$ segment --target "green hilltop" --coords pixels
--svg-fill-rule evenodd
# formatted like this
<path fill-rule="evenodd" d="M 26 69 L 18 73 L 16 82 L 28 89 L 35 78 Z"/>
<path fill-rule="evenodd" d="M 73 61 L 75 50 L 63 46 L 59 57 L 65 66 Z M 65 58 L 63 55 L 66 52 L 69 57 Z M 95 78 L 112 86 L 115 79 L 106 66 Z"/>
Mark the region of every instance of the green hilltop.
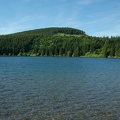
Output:
<path fill-rule="evenodd" d="M 32 30 L 22 32 L 16 33 L 14 34 L 32 34 L 41 35 L 45 35 L 46 36 L 47 35 L 52 36 L 50 35 L 54 35 L 58 33 L 71 34 L 71 35 L 75 34 L 76 35 L 81 35 L 79 34 L 84 35 L 85 35 L 85 32 L 84 31 L 72 28 L 64 27 L 59 28 L 61 27 L 52 27 L 50 28 L 44 28 Z"/>
<path fill-rule="evenodd" d="M 7 35 L 0 35 L 0 55 L 3 56 L 59 56 L 78 57 L 84 56 L 87 57 L 120 57 L 120 37 L 95 37 L 87 35 L 84 31 L 72 28 L 64 27 L 52 27 L 50 28 L 44 28 L 26 31 L 21 32 Z"/>

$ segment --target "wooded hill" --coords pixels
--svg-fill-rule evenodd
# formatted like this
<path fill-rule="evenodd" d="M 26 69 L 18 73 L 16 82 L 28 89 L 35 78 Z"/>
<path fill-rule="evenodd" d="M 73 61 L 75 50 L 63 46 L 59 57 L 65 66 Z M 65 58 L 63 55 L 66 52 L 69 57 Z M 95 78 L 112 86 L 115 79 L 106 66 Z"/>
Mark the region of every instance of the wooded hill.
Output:
<path fill-rule="evenodd" d="M 86 34 L 84 31 L 72 28 L 64 28 L 54 27 L 52 28 L 46 28 L 33 30 L 21 32 L 13 34 L 5 35 L 0 35 L 0 55 L 3 56 L 59 56 L 78 57 L 82 56 L 93 57 L 120 57 L 120 37 L 95 37 L 86 35 Z"/>

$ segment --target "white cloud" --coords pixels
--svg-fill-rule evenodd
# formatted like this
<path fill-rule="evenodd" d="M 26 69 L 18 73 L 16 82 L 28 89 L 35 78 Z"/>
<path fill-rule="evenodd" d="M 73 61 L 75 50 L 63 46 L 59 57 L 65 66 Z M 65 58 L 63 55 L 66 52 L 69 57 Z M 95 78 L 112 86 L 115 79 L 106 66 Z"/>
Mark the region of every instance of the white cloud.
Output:
<path fill-rule="evenodd" d="M 0 24 L 2 27 L 0 29 L 0 34 L 8 34 L 18 32 L 22 30 L 29 28 L 28 27 L 26 24 L 30 19 L 29 15 L 28 17 L 24 17 L 17 21 L 17 20 L 9 23 L 5 25 L 1 24 Z"/>
<path fill-rule="evenodd" d="M 113 29 L 115 30 L 108 30 L 96 32 L 93 32 L 95 33 L 91 35 L 96 36 L 102 37 L 105 36 L 111 37 L 112 36 L 120 36 L 120 30 Z"/>
<path fill-rule="evenodd" d="M 0 26 L 1 30 L 4 30 L 5 28 L 2 22 L 0 22 Z"/>
<path fill-rule="evenodd" d="M 77 3 L 79 5 L 87 5 L 95 3 L 107 1 L 105 0 L 78 0 Z"/>

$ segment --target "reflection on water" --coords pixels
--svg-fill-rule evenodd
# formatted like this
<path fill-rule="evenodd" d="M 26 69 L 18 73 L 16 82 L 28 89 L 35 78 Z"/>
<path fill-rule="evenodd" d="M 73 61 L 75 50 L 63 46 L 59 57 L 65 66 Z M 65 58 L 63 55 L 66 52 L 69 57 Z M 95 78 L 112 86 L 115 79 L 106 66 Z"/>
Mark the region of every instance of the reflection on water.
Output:
<path fill-rule="evenodd" d="M 94 120 L 98 119 L 103 120 L 103 119 L 110 120 L 120 120 L 120 59 L 85 58 L 76 58 L 38 57 L 1 57 L 0 60 L 0 119 L 5 120 L 66 120 Z"/>

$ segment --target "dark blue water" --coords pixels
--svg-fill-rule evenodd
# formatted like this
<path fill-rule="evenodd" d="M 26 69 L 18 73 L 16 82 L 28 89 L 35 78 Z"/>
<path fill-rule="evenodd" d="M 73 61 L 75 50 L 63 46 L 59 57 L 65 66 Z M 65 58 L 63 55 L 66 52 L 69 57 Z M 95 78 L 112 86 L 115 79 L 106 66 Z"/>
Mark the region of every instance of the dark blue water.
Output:
<path fill-rule="evenodd" d="M 42 57 L 0 57 L 0 119 L 5 120 L 119 120 L 120 118 L 120 59 L 115 59 L 93 58 L 76 58 Z"/>

